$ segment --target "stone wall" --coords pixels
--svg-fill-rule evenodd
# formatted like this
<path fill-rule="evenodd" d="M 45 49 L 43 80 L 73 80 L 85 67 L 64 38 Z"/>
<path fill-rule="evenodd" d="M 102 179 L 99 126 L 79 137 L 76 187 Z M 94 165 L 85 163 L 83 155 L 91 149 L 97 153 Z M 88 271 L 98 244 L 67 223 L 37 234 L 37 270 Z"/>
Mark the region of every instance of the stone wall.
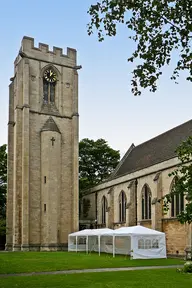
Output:
<path fill-rule="evenodd" d="M 163 222 L 163 232 L 165 232 L 166 236 L 167 253 L 169 254 L 176 255 L 184 255 L 185 253 L 185 248 L 190 244 L 188 240 L 189 236 L 190 228 L 188 224 L 184 225 L 179 223 L 177 220 L 178 219 L 164 219 Z"/>
<path fill-rule="evenodd" d="M 137 224 L 160 231 L 165 232 L 167 241 L 167 254 L 177 254 L 176 250 L 180 254 L 184 254 L 184 249 L 191 246 L 191 235 L 190 228 L 180 224 L 176 219 L 171 219 L 170 209 L 166 215 L 163 214 L 162 204 L 157 201 L 158 199 L 170 192 L 173 179 L 173 177 L 169 177 L 168 174 L 173 171 L 176 167 L 178 160 L 174 158 L 161 163 L 119 178 L 110 180 L 95 187 L 90 191 L 93 193 L 84 196 L 92 202 L 95 198 L 93 196 L 97 191 L 98 197 L 97 196 L 98 218 L 98 224 L 101 224 L 101 201 L 103 196 L 107 197 L 109 205 L 108 220 L 106 226 L 115 229 L 124 226 L 131 226 L 136 225 L 136 217 L 137 219 Z M 151 198 L 152 202 L 151 209 L 151 220 L 142 220 L 141 210 L 142 212 L 142 190 L 145 184 L 147 184 L 151 192 Z M 120 223 L 119 218 L 119 195 L 122 190 L 125 192 L 127 198 L 126 223 Z M 90 209 L 89 220 L 93 215 Z M 135 185 L 137 179 L 137 188 Z"/>

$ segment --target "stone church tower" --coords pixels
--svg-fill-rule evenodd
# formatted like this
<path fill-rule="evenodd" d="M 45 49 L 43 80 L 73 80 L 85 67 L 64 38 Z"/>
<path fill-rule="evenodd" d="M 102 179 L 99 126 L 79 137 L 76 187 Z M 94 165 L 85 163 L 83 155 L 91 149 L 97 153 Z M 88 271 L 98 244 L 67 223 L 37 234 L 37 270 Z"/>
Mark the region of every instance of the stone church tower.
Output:
<path fill-rule="evenodd" d="M 47 250 L 61 250 L 66 246 L 69 232 L 78 231 L 78 112 L 78 76 L 77 71 L 82 66 L 76 66 L 76 50 L 67 47 L 67 55 L 63 54 L 62 48 L 53 47 L 53 51 L 49 51 L 48 45 L 40 43 L 38 48 L 34 46 L 34 38 L 24 37 L 22 41 L 21 48 L 14 64 L 14 76 L 11 80 L 9 102 L 8 145 L 8 185 L 7 208 L 7 228 L 6 249 L 16 251 L 21 250 L 25 251 L 32 250 L 40 251 Z"/>

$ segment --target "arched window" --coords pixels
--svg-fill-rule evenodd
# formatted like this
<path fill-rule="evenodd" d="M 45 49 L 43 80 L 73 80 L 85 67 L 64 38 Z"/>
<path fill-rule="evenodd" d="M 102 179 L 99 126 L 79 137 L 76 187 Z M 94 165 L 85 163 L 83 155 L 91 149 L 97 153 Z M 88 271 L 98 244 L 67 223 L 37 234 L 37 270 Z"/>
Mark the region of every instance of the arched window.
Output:
<path fill-rule="evenodd" d="M 54 103 L 55 101 L 55 93 L 57 80 L 57 76 L 55 72 L 52 67 L 50 67 L 46 69 L 43 76 L 43 97 L 44 103 Z"/>
<path fill-rule="evenodd" d="M 126 222 L 126 196 L 124 191 L 121 191 L 121 192 L 119 196 L 119 222 Z"/>
<path fill-rule="evenodd" d="M 107 200 L 105 196 L 103 196 L 102 201 L 102 224 L 106 224 L 106 219 L 107 205 Z"/>
<path fill-rule="evenodd" d="M 172 194 L 171 197 L 171 217 L 175 217 L 179 214 L 184 210 L 184 195 L 182 194 Z M 170 192 L 172 192 L 175 184 L 178 179 L 176 176 L 172 181 L 170 188 Z"/>
<path fill-rule="evenodd" d="M 145 219 L 151 219 L 151 192 L 147 184 L 145 184 L 143 188 L 142 195 L 142 217 L 143 221 Z"/>

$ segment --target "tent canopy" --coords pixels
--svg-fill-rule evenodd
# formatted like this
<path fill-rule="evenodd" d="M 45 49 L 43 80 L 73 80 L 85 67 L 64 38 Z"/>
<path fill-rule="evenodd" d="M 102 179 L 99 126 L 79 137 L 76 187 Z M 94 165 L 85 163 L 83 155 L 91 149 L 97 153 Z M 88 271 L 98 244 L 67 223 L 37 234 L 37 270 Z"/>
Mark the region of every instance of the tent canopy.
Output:
<path fill-rule="evenodd" d="M 128 236 L 135 235 L 141 235 L 145 236 L 150 235 L 163 235 L 166 233 L 161 232 L 151 229 L 147 228 L 143 226 L 137 225 L 138 226 L 122 227 L 115 230 L 113 230 L 113 235 L 117 235 L 118 236 L 123 235 L 121 236 L 128 235 Z"/>
<path fill-rule="evenodd" d="M 91 229 L 86 229 L 72 233 L 67 236 L 71 237 L 70 236 L 74 237 L 79 236 L 85 236 L 90 235 L 91 231 Z"/>
<path fill-rule="evenodd" d="M 75 232 L 68 235 L 70 237 L 74 237 L 78 236 L 79 237 L 94 236 L 105 235 L 107 234 L 112 235 L 112 234 L 114 231 L 114 230 L 107 228 L 103 228 L 99 229 L 87 229 Z"/>

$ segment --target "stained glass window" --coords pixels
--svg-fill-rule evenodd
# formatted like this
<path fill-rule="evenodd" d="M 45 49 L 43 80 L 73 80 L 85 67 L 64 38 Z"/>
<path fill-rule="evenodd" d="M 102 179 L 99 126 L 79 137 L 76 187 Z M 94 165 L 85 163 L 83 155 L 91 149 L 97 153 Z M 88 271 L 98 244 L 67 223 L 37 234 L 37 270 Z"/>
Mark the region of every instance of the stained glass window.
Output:
<path fill-rule="evenodd" d="M 171 217 L 175 217 L 179 214 L 184 210 L 184 196 L 181 192 L 181 194 L 172 194 L 171 197 Z M 174 186 L 176 181 L 177 181 L 177 178 L 175 177 L 172 182 L 171 184 L 171 188 L 170 191 L 172 192 Z"/>
<path fill-rule="evenodd" d="M 126 204 L 127 204 L 125 192 L 123 191 L 122 190 L 119 196 L 119 222 L 126 222 Z"/>
<path fill-rule="evenodd" d="M 106 224 L 106 219 L 107 205 L 107 200 L 105 196 L 103 196 L 102 201 L 102 224 Z"/>
<path fill-rule="evenodd" d="M 148 220 L 146 219 L 151 219 L 151 192 L 148 186 L 147 187 L 146 183 L 143 189 L 142 196 L 142 217 L 143 221 L 144 219 Z"/>

